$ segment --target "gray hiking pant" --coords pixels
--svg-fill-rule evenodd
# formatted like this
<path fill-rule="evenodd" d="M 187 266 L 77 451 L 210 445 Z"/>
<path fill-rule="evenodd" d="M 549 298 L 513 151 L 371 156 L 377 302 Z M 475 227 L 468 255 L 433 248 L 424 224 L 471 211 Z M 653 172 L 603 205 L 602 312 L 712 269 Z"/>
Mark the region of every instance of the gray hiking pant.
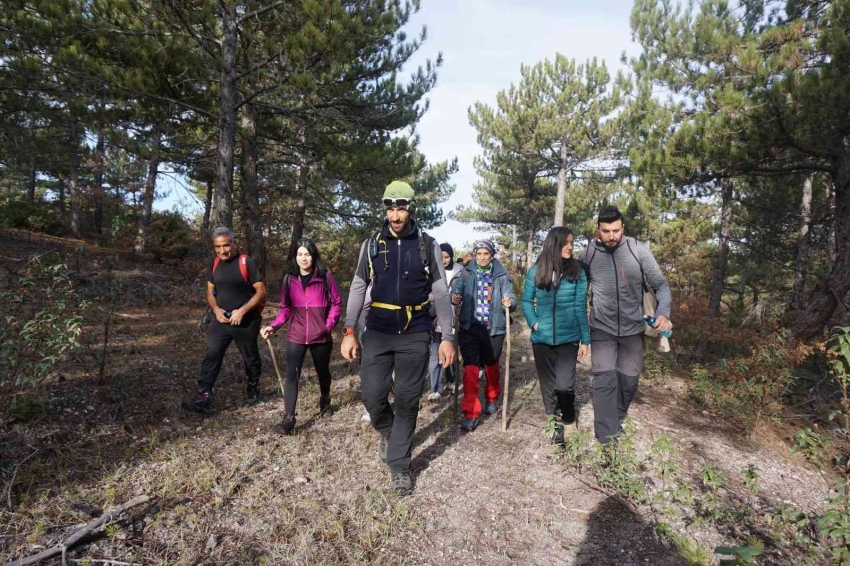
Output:
<path fill-rule="evenodd" d="M 591 329 L 592 361 L 592 369 L 594 376 L 594 392 L 593 399 L 595 434 L 600 443 L 606 444 L 612 436 L 619 434 L 620 425 L 625 418 L 638 386 L 639 376 L 643 367 L 644 334 L 618 337 L 601 330 Z"/>

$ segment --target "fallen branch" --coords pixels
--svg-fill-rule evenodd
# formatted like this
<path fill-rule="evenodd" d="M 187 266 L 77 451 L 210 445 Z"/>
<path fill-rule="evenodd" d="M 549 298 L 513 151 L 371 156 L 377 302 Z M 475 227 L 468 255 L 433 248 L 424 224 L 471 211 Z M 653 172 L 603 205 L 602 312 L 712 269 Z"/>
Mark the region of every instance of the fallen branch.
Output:
<path fill-rule="evenodd" d="M 67 564 L 66 556 L 67 550 L 73 547 L 86 537 L 105 524 L 110 522 L 117 516 L 134 507 L 150 501 L 150 497 L 146 495 L 141 495 L 125 503 L 106 512 L 100 517 L 91 521 L 78 529 L 66 539 L 59 544 L 34 555 L 7 563 L 5 566 L 25 566 L 31 564 L 35 564 L 44 560 L 61 554 L 63 564 Z"/>
<path fill-rule="evenodd" d="M 22 465 L 36 454 L 40 450 L 36 449 L 35 451 L 25 458 L 16 464 L 7 488 L 7 506 L 9 511 L 12 512 L 13 510 L 12 499 L 11 495 L 16 476 L 19 470 Z"/>

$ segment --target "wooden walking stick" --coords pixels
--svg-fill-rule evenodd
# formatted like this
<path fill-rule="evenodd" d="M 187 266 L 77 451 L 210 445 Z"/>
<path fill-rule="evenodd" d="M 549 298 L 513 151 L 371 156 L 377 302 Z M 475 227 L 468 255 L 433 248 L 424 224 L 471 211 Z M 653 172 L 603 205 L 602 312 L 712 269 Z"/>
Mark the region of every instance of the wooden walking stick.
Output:
<path fill-rule="evenodd" d="M 506 357 L 504 386 L 502 420 L 502 431 L 505 432 L 507 428 L 507 415 L 509 395 L 509 378 L 510 368 L 511 346 L 511 325 L 509 307 L 505 306 L 506 325 L 507 343 Z"/>
<path fill-rule="evenodd" d="M 272 345 L 269 338 L 265 338 L 266 341 L 269 347 L 272 360 L 277 377 L 278 377 L 281 393 L 282 397 L 284 394 L 284 387 L 283 380 L 281 376 Z"/>

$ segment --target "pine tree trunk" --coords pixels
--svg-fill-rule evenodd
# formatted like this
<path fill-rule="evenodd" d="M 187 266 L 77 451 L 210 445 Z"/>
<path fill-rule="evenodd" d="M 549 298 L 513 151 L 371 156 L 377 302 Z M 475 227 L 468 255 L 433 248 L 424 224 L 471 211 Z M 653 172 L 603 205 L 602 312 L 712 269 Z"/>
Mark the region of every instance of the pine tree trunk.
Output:
<path fill-rule="evenodd" d="M 533 265 L 533 252 L 534 238 L 536 231 L 536 223 L 533 217 L 529 223 L 526 238 L 526 250 L 525 267 L 526 273 L 530 270 Z"/>
<path fill-rule="evenodd" d="M 68 188 L 67 186 L 70 210 L 70 227 L 72 235 L 79 238 L 81 234 L 81 217 L 79 187 L 79 153 L 77 123 L 76 118 L 72 113 L 70 117 L 70 123 L 69 130 L 70 138 L 70 169 L 68 177 Z"/>
<path fill-rule="evenodd" d="M 553 226 L 563 226 L 567 181 L 568 140 L 565 138 L 561 140 L 560 157 L 560 163 L 558 175 L 557 193 Z"/>
<path fill-rule="evenodd" d="M 65 186 L 66 180 L 60 180 L 58 188 L 58 204 L 60 213 L 64 214 L 66 210 L 65 201 Z"/>
<path fill-rule="evenodd" d="M 242 148 L 241 190 L 242 200 L 242 224 L 247 245 L 247 252 L 256 262 L 261 273 L 265 274 L 266 262 L 266 256 L 262 228 L 257 179 L 257 148 L 255 114 L 253 106 L 249 104 L 244 107 L 242 126 L 243 131 Z"/>
<path fill-rule="evenodd" d="M 138 225 L 134 249 L 137 254 L 142 254 L 147 250 L 148 231 L 152 218 L 152 207 L 154 199 L 156 186 L 156 182 L 160 160 L 161 134 L 159 126 L 157 125 L 154 132 L 151 148 L 151 154 L 148 165 L 148 169 L 143 196 L 143 213 Z"/>
<path fill-rule="evenodd" d="M 290 252 L 293 256 L 296 251 L 296 242 L 303 237 L 303 232 L 305 224 L 307 197 L 307 193 L 309 186 L 309 179 L 310 165 L 306 153 L 306 132 L 303 126 L 299 130 L 298 136 L 301 147 L 298 154 L 297 198 L 293 206 L 292 213 L 292 227 L 290 245 Z"/>
<path fill-rule="evenodd" d="M 208 180 L 207 185 L 205 199 L 205 203 L 204 214 L 202 224 L 202 228 L 203 232 L 208 232 L 210 228 L 210 219 L 212 200 L 214 189 L 214 180 Z"/>
<path fill-rule="evenodd" d="M 709 317 L 714 318 L 719 317 L 725 282 L 728 261 L 729 241 L 731 234 L 732 219 L 733 187 L 732 181 L 725 178 L 722 182 L 721 201 L 721 222 L 719 234 L 719 245 L 718 254 L 713 273 L 713 285 L 709 302 Z"/>
<path fill-rule="evenodd" d="M 27 202 L 30 204 L 34 204 L 35 200 L 35 195 L 37 176 L 35 157 L 34 154 L 30 156 L 29 165 L 29 169 L 27 193 Z"/>
<path fill-rule="evenodd" d="M 105 128 L 101 124 L 98 134 L 95 157 L 94 196 L 95 213 L 94 222 L 94 227 L 97 234 L 102 234 L 103 224 L 103 201 L 104 197 L 103 190 L 103 183 L 105 163 Z"/>
<path fill-rule="evenodd" d="M 844 150 L 833 171 L 835 197 L 834 220 L 836 249 L 835 260 L 827 278 L 820 287 L 819 292 L 813 295 L 798 318 L 793 332 L 796 338 L 807 339 L 820 335 L 840 302 L 844 302 L 850 287 L 850 135 L 844 138 Z M 842 305 L 842 309 L 846 310 L 846 306 Z"/>
<path fill-rule="evenodd" d="M 511 231 L 512 235 L 511 248 L 512 265 L 513 269 L 519 269 L 519 259 L 518 261 L 519 253 L 517 247 L 518 242 L 517 231 L 517 225 L 511 225 Z"/>
<path fill-rule="evenodd" d="M 213 206 L 211 214 L 211 225 L 213 229 L 220 226 L 232 228 L 233 212 L 232 207 L 234 158 L 236 139 L 236 113 L 238 101 L 236 78 L 238 24 L 234 7 L 229 3 L 222 3 L 223 33 L 221 44 L 221 62 L 222 66 L 220 84 L 221 96 L 216 171 L 216 183 Z"/>
<path fill-rule="evenodd" d="M 835 194 L 834 183 L 829 183 L 828 198 L 828 209 L 830 213 L 830 220 L 828 228 L 826 247 L 827 255 L 827 272 L 831 271 L 834 265 L 836 257 L 835 202 Z"/>
<path fill-rule="evenodd" d="M 808 176 L 805 180 L 803 187 L 800 210 L 801 220 L 798 240 L 793 289 L 788 309 L 795 310 L 802 308 L 805 285 L 806 273 L 808 269 L 809 227 L 811 219 L 812 177 Z"/>

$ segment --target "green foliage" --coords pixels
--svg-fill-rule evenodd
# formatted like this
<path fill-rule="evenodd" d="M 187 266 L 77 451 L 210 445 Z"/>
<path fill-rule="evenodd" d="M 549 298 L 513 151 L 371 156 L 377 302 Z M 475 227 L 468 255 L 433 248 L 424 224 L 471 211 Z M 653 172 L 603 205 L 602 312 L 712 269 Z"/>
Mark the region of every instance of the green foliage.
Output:
<path fill-rule="evenodd" d="M 678 555 L 686 566 L 709 566 L 711 563 L 711 555 L 708 549 L 690 537 L 681 534 L 677 532 L 667 523 L 662 522 L 657 525 L 656 530 L 662 538 L 670 542 Z"/>
<path fill-rule="evenodd" d="M 82 316 L 87 304 L 78 300 L 74 288 L 69 279 L 67 267 L 63 265 L 34 262 L 15 285 L 0 288 L 0 388 L 0 414 L 13 406 L 17 397 L 35 389 L 78 349 L 82 326 Z"/>
<path fill-rule="evenodd" d="M 15 201 L 3 206 L 0 218 L 0 227 L 13 228 L 56 235 L 61 235 L 65 234 L 65 229 L 56 210 L 45 203 L 32 204 L 19 201 Z"/>
<path fill-rule="evenodd" d="M 755 566 L 756 564 L 754 557 L 762 554 L 762 550 L 756 547 L 747 546 L 741 547 L 733 547 L 719 546 L 714 549 L 714 554 L 728 556 L 732 556 L 732 559 L 723 559 L 719 562 L 721 566 Z"/>
<path fill-rule="evenodd" d="M 754 464 L 750 464 L 741 470 L 741 477 L 745 487 L 754 492 L 759 492 L 759 485 L 760 477 L 758 473 L 758 469 Z"/>
<path fill-rule="evenodd" d="M 830 374 L 842 390 L 841 413 L 844 418 L 844 427 L 850 431 L 850 326 L 836 327 L 833 332 L 832 343 L 828 351 L 830 370 Z"/>

